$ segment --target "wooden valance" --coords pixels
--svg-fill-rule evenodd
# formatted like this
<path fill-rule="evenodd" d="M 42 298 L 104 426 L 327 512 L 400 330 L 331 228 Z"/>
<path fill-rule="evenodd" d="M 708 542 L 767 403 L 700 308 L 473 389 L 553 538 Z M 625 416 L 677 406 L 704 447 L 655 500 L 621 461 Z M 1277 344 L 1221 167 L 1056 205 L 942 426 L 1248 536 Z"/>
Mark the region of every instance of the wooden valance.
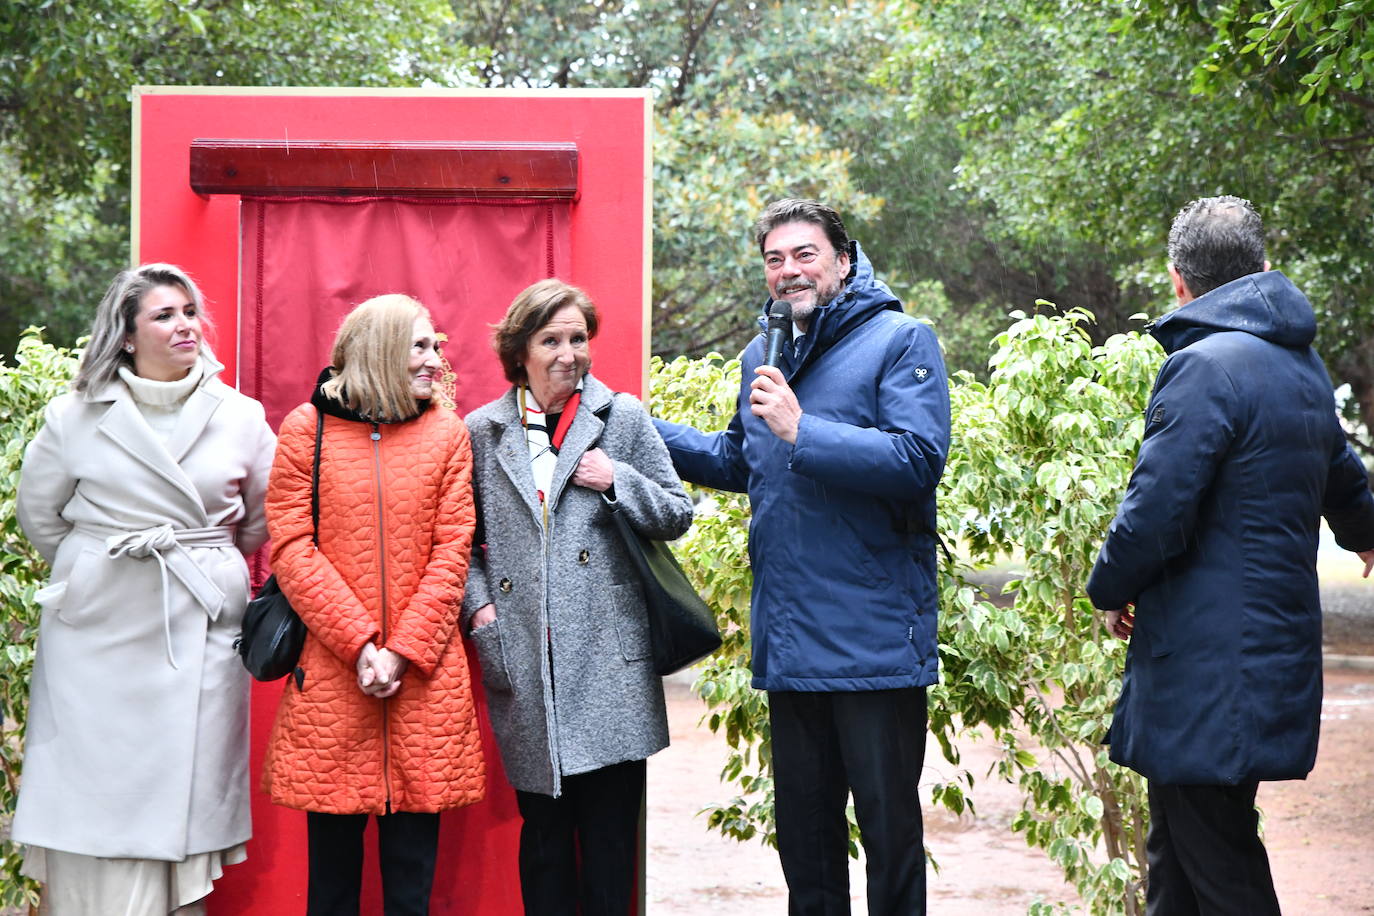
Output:
<path fill-rule="evenodd" d="M 578 151 L 576 143 L 560 142 L 465 143 L 304 140 L 194 139 L 190 150 L 190 186 L 201 195 L 224 194 L 259 196 L 313 195 L 371 195 L 575 199 L 578 191 Z"/>

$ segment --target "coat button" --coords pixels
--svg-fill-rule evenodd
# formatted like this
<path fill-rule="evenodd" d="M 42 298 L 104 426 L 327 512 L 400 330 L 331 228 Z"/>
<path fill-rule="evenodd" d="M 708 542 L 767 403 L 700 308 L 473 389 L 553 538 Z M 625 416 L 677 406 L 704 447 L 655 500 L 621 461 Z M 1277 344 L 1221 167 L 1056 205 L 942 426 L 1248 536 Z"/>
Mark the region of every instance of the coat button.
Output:
<path fill-rule="evenodd" d="M 498 584 L 499 590 L 503 593 L 510 593 L 513 588 L 513 582 L 508 578 L 502 578 Z"/>
<path fill-rule="evenodd" d="M 578 564 L 585 565 L 589 562 L 590 554 L 588 550 L 584 548 L 578 553 Z"/>

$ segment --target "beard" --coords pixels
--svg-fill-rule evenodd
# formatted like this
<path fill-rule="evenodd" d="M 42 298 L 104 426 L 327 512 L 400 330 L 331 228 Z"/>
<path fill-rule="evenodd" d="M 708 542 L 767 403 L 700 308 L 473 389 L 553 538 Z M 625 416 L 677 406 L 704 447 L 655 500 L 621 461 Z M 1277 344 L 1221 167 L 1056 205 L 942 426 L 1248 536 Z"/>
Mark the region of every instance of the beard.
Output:
<path fill-rule="evenodd" d="M 813 284 L 809 287 L 814 291 L 812 300 L 806 303 L 796 302 L 792 304 L 792 317 L 794 322 L 808 323 L 817 309 L 825 307 L 837 298 L 842 288 L 842 284 L 838 284 L 832 289 L 823 289 Z M 795 293 L 796 289 L 795 283 L 790 289 Z"/>

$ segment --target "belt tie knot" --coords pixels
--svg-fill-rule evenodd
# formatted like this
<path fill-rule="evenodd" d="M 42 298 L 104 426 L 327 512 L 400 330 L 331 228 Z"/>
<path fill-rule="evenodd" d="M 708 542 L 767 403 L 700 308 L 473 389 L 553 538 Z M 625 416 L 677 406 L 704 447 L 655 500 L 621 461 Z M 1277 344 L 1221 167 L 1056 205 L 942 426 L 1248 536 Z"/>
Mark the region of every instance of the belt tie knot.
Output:
<path fill-rule="evenodd" d="M 105 546 L 109 558 L 128 557 L 138 559 L 152 559 L 158 564 L 161 581 L 162 603 L 167 658 L 172 668 L 179 670 L 173 651 L 169 583 L 169 569 L 190 592 L 212 620 L 217 619 L 224 600 L 224 593 L 207 575 L 190 555 L 187 548 L 208 548 L 234 546 L 233 528 L 229 526 L 210 528 L 176 529 L 168 523 L 133 531 L 119 531 L 105 537 Z"/>
<path fill-rule="evenodd" d="M 111 559 L 124 555 L 142 559 L 175 548 L 178 544 L 175 529 L 170 525 L 166 524 L 111 537 L 106 540 L 107 551 Z"/>

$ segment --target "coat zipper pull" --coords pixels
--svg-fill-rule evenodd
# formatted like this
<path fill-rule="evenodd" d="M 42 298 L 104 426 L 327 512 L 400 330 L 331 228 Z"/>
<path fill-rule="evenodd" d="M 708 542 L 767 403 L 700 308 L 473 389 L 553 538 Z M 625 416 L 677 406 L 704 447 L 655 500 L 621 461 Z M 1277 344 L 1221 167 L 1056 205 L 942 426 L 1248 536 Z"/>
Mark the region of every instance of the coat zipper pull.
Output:
<path fill-rule="evenodd" d="M 379 441 L 381 437 L 378 424 L 374 421 L 372 424 L 372 431 L 369 438 L 373 441 Z"/>

